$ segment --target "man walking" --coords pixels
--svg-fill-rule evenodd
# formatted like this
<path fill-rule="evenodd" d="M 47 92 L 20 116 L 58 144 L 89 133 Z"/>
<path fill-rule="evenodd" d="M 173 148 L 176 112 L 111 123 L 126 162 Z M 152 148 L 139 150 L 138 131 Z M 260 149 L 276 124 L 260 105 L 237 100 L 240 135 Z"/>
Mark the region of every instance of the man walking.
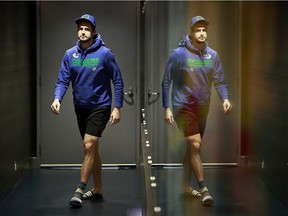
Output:
<path fill-rule="evenodd" d="M 76 20 L 78 40 L 76 45 L 66 51 L 61 65 L 57 81 L 55 87 L 54 100 L 50 108 L 54 114 L 60 114 L 60 110 L 61 102 L 71 82 L 73 93 L 73 101 L 79 129 L 83 142 L 84 157 L 81 169 L 80 177 L 80 181 L 76 188 L 75 194 L 70 201 L 70 205 L 78 207 L 82 207 L 82 199 L 102 199 L 102 183 L 101 172 L 102 166 L 101 157 L 99 151 L 99 140 L 109 120 L 112 126 L 120 121 L 120 110 L 123 105 L 123 89 L 124 85 L 119 67 L 111 50 L 107 48 L 101 38 L 100 34 L 96 34 L 96 21 L 94 17 L 88 14 L 85 14 Z M 90 175 L 93 175 L 94 187 L 89 191 L 84 194 L 84 191 Z M 112 99 L 111 80 L 114 87 L 114 107 L 111 113 Z"/>
<path fill-rule="evenodd" d="M 175 49 L 170 53 L 162 83 L 162 96 L 163 106 L 165 110 L 165 121 L 169 124 L 176 122 L 178 127 L 183 133 L 186 140 L 186 149 L 183 160 L 183 189 L 185 194 L 191 197 L 202 197 L 202 204 L 206 206 L 212 205 L 214 201 L 207 188 L 204 178 L 204 173 L 200 154 L 202 138 L 204 133 L 207 117 L 209 110 L 212 83 L 213 83 L 223 103 L 223 108 L 224 114 L 229 113 L 232 107 L 228 97 L 228 88 L 224 78 L 224 74 L 220 60 L 217 52 L 209 47 L 207 41 L 207 28 L 209 21 L 200 16 L 192 17 L 190 28 L 190 34 L 186 36 L 177 49 Z M 200 192 L 194 189 L 190 185 L 190 181 L 193 171 L 199 186 Z M 172 111 L 170 108 L 170 86 L 172 83 Z"/>

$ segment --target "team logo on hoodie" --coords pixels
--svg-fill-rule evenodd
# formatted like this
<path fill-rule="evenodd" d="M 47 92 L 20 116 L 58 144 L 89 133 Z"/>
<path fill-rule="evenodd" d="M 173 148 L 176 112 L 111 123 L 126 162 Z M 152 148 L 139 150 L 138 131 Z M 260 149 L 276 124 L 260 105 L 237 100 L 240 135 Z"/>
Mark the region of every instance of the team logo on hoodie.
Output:
<path fill-rule="evenodd" d="M 193 67 L 195 70 L 195 68 L 206 67 L 208 66 L 209 68 L 212 64 L 212 61 L 208 59 L 204 59 L 204 60 L 199 59 L 187 58 L 187 64 L 191 71 L 193 71 Z M 207 57 L 209 57 L 208 55 Z"/>
<path fill-rule="evenodd" d="M 79 55 L 76 51 L 74 54 L 73 52 L 73 57 L 76 58 L 80 57 L 79 56 Z"/>
<path fill-rule="evenodd" d="M 78 55 L 79 54 L 74 53 L 73 56 L 72 62 L 71 62 L 73 66 L 80 66 L 93 68 L 93 71 L 95 71 L 97 66 L 99 63 L 100 59 L 98 58 L 88 58 L 80 59 Z"/>
<path fill-rule="evenodd" d="M 212 55 L 211 57 L 211 54 L 207 53 L 205 54 L 204 55 L 204 59 L 211 59 Z"/>

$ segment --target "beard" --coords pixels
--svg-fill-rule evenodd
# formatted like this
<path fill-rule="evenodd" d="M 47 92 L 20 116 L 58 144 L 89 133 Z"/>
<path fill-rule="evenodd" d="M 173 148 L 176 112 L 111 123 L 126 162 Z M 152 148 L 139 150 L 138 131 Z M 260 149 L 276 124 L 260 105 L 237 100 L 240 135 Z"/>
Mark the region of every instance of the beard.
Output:
<path fill-rule="evenodd" d="M 194 40 L 198 42 L 196 43 L 205 43 L 206 39 L 205 37 L 201 37 L 196 40 Z"/>
<path fill-rule="evenodd" d="M 82 37 L 84 36 L 80 37 L 82 36 L 78 37 L 78 38 L 82 43 L 91 42 L 92 39 L 93 41 L 93 37 Z"/>

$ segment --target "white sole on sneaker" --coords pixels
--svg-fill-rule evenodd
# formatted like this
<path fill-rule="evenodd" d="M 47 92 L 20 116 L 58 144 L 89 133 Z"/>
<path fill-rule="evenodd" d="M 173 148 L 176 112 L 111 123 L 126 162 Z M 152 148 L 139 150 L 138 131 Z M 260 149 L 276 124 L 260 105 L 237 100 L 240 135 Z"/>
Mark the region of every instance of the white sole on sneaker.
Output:
<path fill-rule="evenodd" d="M 209 206 L 213 205 L 214 202 L 212 197 L 209 195 L 205 196 L 204 196 L 202 200 L 202 205 L 205 206 Z"/>
<path fill-rule="evenodd" d="M 72 198 L 69 203 L 71 206 L 76 207 L 82 207 L 82 200 L 80 198 L 76 197 L 72 197 Z"/>

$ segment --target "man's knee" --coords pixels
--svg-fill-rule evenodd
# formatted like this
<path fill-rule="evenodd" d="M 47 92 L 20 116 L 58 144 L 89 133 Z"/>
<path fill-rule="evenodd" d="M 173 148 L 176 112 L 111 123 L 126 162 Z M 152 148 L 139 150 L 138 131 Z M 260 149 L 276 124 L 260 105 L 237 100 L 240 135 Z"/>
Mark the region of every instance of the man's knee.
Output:
<path fill-rule="evenodd" d="M 186 138 L 187 139 L 187 143 L 188 147 L 189 148 L 194 151 L 200 151 L 201 143 L 202 139 L 201 141 L 201 137 L 200 134 L 195 134 L 197 135 L 193 135 Z"/>
<path fill-rule="evenodd" d="M 98 137 L 93 136 L 89 135 L 86 134 L 83 141 L 84 152 L 87 153 L 91 153 L 93 152 L 94 154 L 96 150 L 97 152 L 98 146 Z"/>

